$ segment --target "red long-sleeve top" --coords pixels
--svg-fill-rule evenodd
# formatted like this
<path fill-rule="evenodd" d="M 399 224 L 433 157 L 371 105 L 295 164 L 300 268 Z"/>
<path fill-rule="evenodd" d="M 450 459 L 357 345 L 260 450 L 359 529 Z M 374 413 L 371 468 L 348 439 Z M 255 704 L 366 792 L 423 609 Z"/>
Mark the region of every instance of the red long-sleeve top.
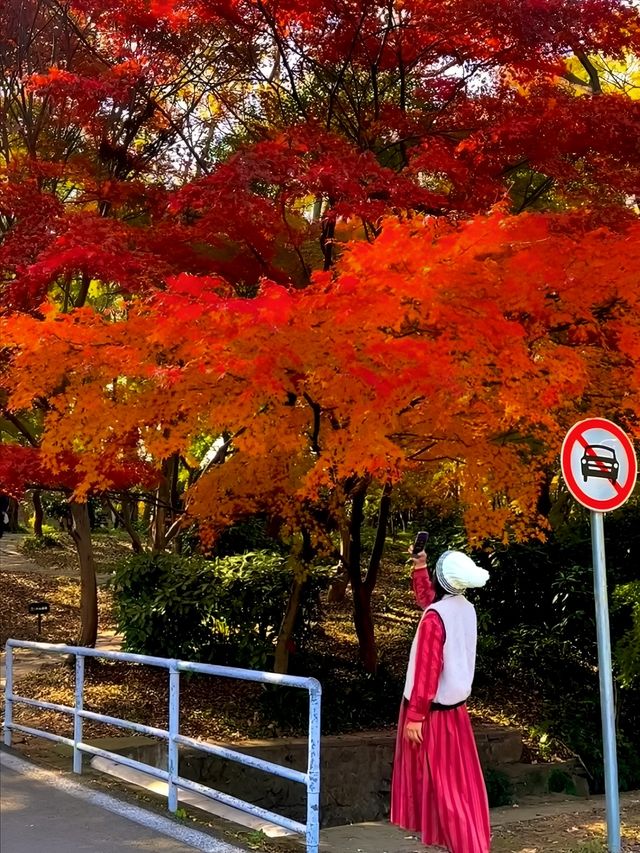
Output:
<path fill-rule="evenodd" d="M 444 626 L 440 617 L 435 611 L 431 611 L 422 619 L 418 629 L 418 641 L 414 683 L 406 714 L 406 721 L 419 722 L 425 719 L 438 689 L 438 685 L 443 666 L 443 650 L 445 638 Z M 417 604 L 424 610 L 434 601 L 435 592 L 426 568 L 414 571 L 412 580 L 414 593 Z"/>

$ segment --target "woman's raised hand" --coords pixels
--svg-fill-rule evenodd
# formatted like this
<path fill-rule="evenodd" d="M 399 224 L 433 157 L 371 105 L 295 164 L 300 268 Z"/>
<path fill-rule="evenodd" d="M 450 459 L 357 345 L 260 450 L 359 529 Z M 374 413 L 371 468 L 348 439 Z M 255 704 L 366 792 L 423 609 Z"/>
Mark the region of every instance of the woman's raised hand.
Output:
<path fill-rule="evenodd" d="M 427 568 L 426 556 L 426 552 L 424 550 L 420 552 L 416 555 L 413 554 L 413 550 L 411 546 L 408 548 L 408 552 L 413 562 L 413 570 L 415 571 L 419 569 Z"/>

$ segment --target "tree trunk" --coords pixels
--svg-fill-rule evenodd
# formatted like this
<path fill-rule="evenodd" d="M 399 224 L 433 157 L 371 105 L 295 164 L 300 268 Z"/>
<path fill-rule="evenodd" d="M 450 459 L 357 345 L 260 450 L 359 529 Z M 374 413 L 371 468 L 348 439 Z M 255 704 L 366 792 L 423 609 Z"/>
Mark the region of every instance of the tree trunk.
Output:
<path fill-rule="evenodd" d="M 131 498 L 127 495 L 123 495 L 121 501 L 121 513 L 118 512 L 115 506 L 110 499 L 106 498 L 106 505 L 111 516 L 121 524 L 128 534 L 131 540 L 133 553 L 139 554 L 143 552 L 142 542 L 138 533 L 133 524 L 133 515 L 131 509 Z"/>
<path fill-rule="evenodd" d="M 41 497 L 41 489 L 35 489 L 32 496 L 32 500 L 34 508 L 34 535 L 37 537 L 43 537 L 43 530 L 44 512 Z"/>
<path fill-rule="evenodd" d="M 156 493 L 156 499 L 151 527 L 151 545 L 153 553 L 159 553 L 165 550 L 165 545 L 167 504 L 169 497 L 169 490 L 166 482 L 162 482 Z"/>
<path fill-rule="evenodd" d="M 362 481 L 353 493 L 349 529 L 349 544 L 348 548 L 349 558 L 347 566 L 353 594 L 354 622 L 359 645 L 359 654 L 361 662 L 366 671 L 371 673 L 375 672 L 377 665 L 377 654 L 373 618 L 371 610 L 371 591 L 365 584 L 362 577 L 361 566 L 362 547 L 361 534 L 364 517 L 364 504 L 369 485 L 368 481 Z"/>
<path fill-rule="evenodd" d="M 387 525 L 391 510 L 391 499 L 392 487 L 390 483 L 386 483 L 383 489 L 379 505 L 376 535 L 369 561 L 365 584 L 372 592 L 377 582 L 381 560 L 384 549 L 385 540 Z"/>
<path fill-rule="evenodd" d="M 87 503 L 70 502 L 70 506 L 72 523 L 70 532 L 77 550 L 80 569 L 81 603 L 81 621 L 80 636 L 78 642 L 79 646 L 95 647 L 98 628 L 98 609 L 97 584 L 91 537 L 89 514 Z"/>
<path fill-rule="evenodd" d="M 151 545 L 153 553 L 159 553 L 165 550 L 166 544 L 167 517 L 170 506 L 171 496 L 171 486 L 173 477 L 172 460 L 167 458 L 162 465 L 162 479 L 156 493 L 156 498 L 151 529 Z"/>
<path fill-rule="evenodd" d="M 288 673 L 289 658 L 294 629 L 299 608 L 304 581 L 296 577 L 293 583 L 286 611 L 282 621 L 275 650 L 274 671 L 283 674 Z"/>
<path fill-rule="evenodd" d="M 551 497 L 551 477 L 547 474 L 544 478 L 541 484 L 537 504 L 537 512 L 545 518 L 548 518 L 552 508 L 553 504 Z"/>
<path fill-rule="evenodd" d="M 178 520 L 181 514 L 181 498 L 179 486 L 180 459 L 177 454 L 171 458 L 170 477 L 170 502 L 171 506 L 170 515 L 170 521 L 166 536 L 165 547 L 170 545 L 173 552 L 177 554 L 181 554 L 182 548 L 181 524 Z M 178 521 L 178 527 L 177 532 L 174 532 L 174 526 Z"/>
<path fill-rule="evenodd" d="M 344 601 L 349 583 L 349 574 L 348 570 L 350 555 L 349 557 L 350 533 L 349 529 L 345 524 L 340 531 L 340 562 L 336 570 L 336 574 L 331 580 L 327 599 L 329 603 L 340 603 Z"/>
<path fill-rule="evenodd" d="M 306 569 L 312 560 L 314 552 L 310 534 L 306 528 L 301 529 L 301 546 L 298 553 L 299 559 L 286 610 L 281 625 L 276 645 L 274 667 L 275 672 L 284 674 L 288 671 L 289 657 L 292 647 L 292 642 L 302 594 L 306 580 Z"/>
<path fill-rule="evenodd" d="M 15 498 L 9 498 L 9 507 L 7 511 L 9 518 L 8 530 L 12 533 L 17 533 L 19 528 L 19 512 L 20 508 L 19 503 Z"/>
<path fill-rule="evenodd" d="M 359 644 L 360 659 L 365 671 L 372 673 L 376 671 L 378 660 L 374 621 L 372 610 L 372 596 L 377 580 L 384 544 L 386 530 L 391 504 L 391 484 L 386 484 L 383 490 L 380 502 L 375 542 L 370 556 L 366 578 L 362 579 L 361 566 L 362 553 L 361 532 L 364 516 L 364 505 L 369 483 L 364 483 L 355 493 L 352 502 L 352 510 L 350 523 L 349 572 L 353 593 L 354 613 L 354 624 Z"/>
<path fill-rule="evenodd" d="M 171 522 L 174 520 L 180 509 L 180 495 L 179 484 L 180 462 L 178 454 L 174 454 L 171 458 L 169 467 L 168 478 L 170 485 L 170 504 L 171 508 L 170 513 Z"/>
<path fill-rule="evenodd" d="M 87 498 L 87 507 L 89 519 L 90 527 L 91 531 L 95 530 L 96 526 L 96 521 L 95 504 L 92 498 Z"/>
<path fill-rule="evenodd" d="M 331 209 L 333 206 L 333 200 L 329 198 L 322 223 L 322 230 L 320 238 L 320 244 L 324 259 L 323 267 L 324 271 L 330 270 L 332 266 L 334 257 L 334 241 L 336 222 Z"/>
<path fill-rule="evenodd" d="M 107 495 L 103 495 L 100 500 L 101 508 L 107 519 L 107 525 L 108 529 L 115 529 L 116 514 Z"/>
<path fill-rule="evenodd" d="M 378 657 L 373 616 L 371 605 L 372 592 L 361 582 L 354 591 L 353 597 L 354 605 L 354 623 L 359 645 L 359 656 L 364 669 L 369 673 L 373 673 L 377 670 Z"/>
<path fill-rule="evenodd" d="M 146 537 L 148 542 L 151 542 L 152 514 L 152 506 L 148 496 L 143 505 L 142 522 L 142 528 L 145 532 Z"/>
<path fill-rule="evenodd" d="M 121 504 L 122 512 L 122 521 L 123 525 L 130 537 L 134 553 L 141 553 L 143 549 L 142 543 L 138 532 L 135 527 L 137 511 L 137 501 L 127 494 L 122 496 Z"/>
<path fill-rule="evenodd" d="M 129 510 L 129 516 L 131 523 L 135 525 L 139 522 L 139 503 L 136 495 L 135 494 L 131 495 L 127 495 L 127 502 Z"/>

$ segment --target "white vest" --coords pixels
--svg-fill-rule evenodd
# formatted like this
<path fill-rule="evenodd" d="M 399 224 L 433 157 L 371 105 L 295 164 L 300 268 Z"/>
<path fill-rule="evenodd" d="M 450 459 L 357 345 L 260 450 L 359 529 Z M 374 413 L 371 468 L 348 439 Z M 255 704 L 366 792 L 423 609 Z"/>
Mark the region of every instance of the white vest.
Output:
<path fill-rule="evenodd" d="M 475 667 L 477 634 L 477 620 L 474 606 L 462 595 L 447 595 L 440 600 L 431 605 L 425 610 L 412 644 L 404 691 L 405 698 L 410 699 L 415 679 L 416 659 L 420 627 L 430 610 L 436 611 L 442 619 L 445 631 L 445 639 L 443 653 L 443 665 L 434 702 L 444 705 L 455 705 L 466 700 L 470 696 Z"/>

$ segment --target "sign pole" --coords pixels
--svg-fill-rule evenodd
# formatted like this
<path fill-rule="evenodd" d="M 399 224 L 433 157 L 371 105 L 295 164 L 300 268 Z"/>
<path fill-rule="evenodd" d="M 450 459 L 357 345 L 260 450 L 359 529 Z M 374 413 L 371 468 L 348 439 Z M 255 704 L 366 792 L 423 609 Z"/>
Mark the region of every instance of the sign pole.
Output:
<path fill-rule="evenodd" d="M 629 499 L 637 483 L 638 465 L 633 442 L 619 426 L 606 418 L 592 417 L 574 424 L 568 431 L 563 442 L 560 457 L 562 473 L 569 491 L 578 502 L 590 510 L 597 636 L 606 803 L 608 853 L 621 853 L 620 813 L 616 743 L 615 711 L 606 570 L 603 513 L 617 509 Z"/>
<path fill-rule="evenodd" d="M 605 779 L 607 833 L 609 853 L 620 853 L 621 847 L 619 795 L 616 746 L 615 709 L 613 683 L 605 552 L 603 512 L 591 511 L 591 527 L 597 636 L 598 642 L 598 662 L 600 687 Z"/>

